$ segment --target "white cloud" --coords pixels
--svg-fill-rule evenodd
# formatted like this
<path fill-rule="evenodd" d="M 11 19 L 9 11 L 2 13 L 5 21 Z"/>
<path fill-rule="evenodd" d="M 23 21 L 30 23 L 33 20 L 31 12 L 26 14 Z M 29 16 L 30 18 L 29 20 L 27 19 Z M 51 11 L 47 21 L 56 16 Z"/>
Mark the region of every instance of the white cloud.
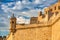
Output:
<path fill-rule="evenodd" d="M 48 0 L 36 0 L 32 3 L 36 4 L 40 4 L 45 3 L 43 2 Z"/>
<path fill-rule="evenodd" d="M 35 6 L 40 7 L 49 6 L 50 4 L 45 0 L 35 0 L 34 2 L 30 2 L 27 0 L 22 0 L 22 2 L 20 1 L 18 1 L 14 3 L 15 2 L 8 3 L 8 5 L 2 4 L 2 9 L 6 12 L 11 12 L 11 9 L 13 12 L 13 10 L 17 11 L 18 10 L 22 11 L 20 10 L 24 11 L 26 11 L 21 9 L 27 8 L 31 10 L 34 10 L 32 9 L 36 10 L 34 9 Z M 15 6 L 11 8 L 8 7 L 12 5 L 13 3 Z M 39 4 L 43 4 L 45 5 L 36 6 Z M 44 2 L 45 1 L 47 2 Z"/>
<path fill-rule="evenodd" d="M 10 6 L 14 4 L 14 2 L 11 2 L 6 4 L 8 4 L 8 6 Z"/>
<path fill-rule="evenodd" d="M 19 17 L 18 19 L 17 17 L 17 24 L 20 24 L 25 23 L 25 19 L 23 17 Z"/>
<path fill-rule="evenodd" d="M 9 6 L 2 4 L 1 7 L 3 8 L 1 8 L 5 13 L 9 13 L 11 9 L 7 7 Z"/>
<path fill-rule="evenodd" d="M 22 3 L 25 4 L 29 4 L 32 3 L 28 1 L 30 0 L 22 0 Z"/>
<path fill-rule="evenodd" d="M 25 24 L 30 24 L 30 19 L 26 19 L 25 22 Z"/>
<path fill-rule="evenodd" d="M 35 0 L 34 4 L 35 3 L 37 4 L 40 3 L 40 0 Z"/>
<path fill-rule="evenodd" d="M 21 1 L 17 1 L 19 2 L 16 2 L 14 7 L 12 8 L 15 10 L 21 10 L 19 9 L 23 8 Z"/>
<path fill-rule="evenodd" d="M 32 17 L 34 16 L 37 17 L 38 16 L 38 12 L 41 10 L 36 10 L 34 9 L 32 10 L 20 12 L 14 12 L 17 16 L 20 15 Z"/>
<path fill-rule="evenodd" d="M 21 17 L 17 18 L 17 24 L 24 24 L 22 23 L 26 24 L 29 24 L 30 22 L 30 20 L 28 19 L 22 18 L 24 17 Z"/>
<path fill-rule="evenodd" d="M 7 9 L 5 8 L 9 8 L 7 6 L 3 5 L 1 5 L 3 10 L 5 11 L 3 12 L 7 12 Z"/>

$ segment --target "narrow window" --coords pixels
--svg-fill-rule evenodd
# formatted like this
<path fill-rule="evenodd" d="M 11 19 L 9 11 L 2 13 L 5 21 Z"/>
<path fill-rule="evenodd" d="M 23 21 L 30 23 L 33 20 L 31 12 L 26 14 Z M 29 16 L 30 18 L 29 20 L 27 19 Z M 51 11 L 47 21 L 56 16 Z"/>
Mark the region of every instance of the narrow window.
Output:
<path fill-rule="evenodd" d="M 60 10 L 60 6 L 58 6 L 59 11 Z"/>
<path fill-rule="evenodd" d="M 14 23 L 13 20 L 12 23 Z"/>
<path fill-rule="evenodd" d="M 55 5 L 54 10 L 56 10 L 56 6 Z"/>
<path fill-rule="evenodd" d="M 48 10 L 51 11 L 52 11 L 52 9 Z"/>

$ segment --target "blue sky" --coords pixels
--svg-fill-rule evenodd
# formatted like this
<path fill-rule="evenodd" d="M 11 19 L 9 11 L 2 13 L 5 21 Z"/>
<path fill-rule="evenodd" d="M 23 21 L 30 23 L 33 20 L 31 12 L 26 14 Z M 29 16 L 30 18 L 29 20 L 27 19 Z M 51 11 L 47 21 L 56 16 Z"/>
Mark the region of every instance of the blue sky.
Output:
<path fill-rule="evenodd" d="M 8 29 L 9 29 L 9 19 L 10 19 L 10 17 L 14 13 L 18 20 L 19 23 L 19 19 L 22 19 L 23 20 L 23 23 L 25 20 L 27 20 L 27 22 L 30 22 L 28 21 L 30 17 L 35 16 L 36 17 L 38 14 L 39 11 L 42 10 L 42 11 L 45 11 L 43 9 L 57 2 L 57 0 L 53 0 L 53 1 L 52 0 L 0 0 L 0 30 L 1 30 L 0 35 L 2 35 L 3 33 L 5 36 L 6 34 L 8 34 Z M 7 30 L 6 29 L 7 29 Z M 3 30 L 3 31 L 2 31 Z M 5 33 L 5 34 L 4 34 Z"/>

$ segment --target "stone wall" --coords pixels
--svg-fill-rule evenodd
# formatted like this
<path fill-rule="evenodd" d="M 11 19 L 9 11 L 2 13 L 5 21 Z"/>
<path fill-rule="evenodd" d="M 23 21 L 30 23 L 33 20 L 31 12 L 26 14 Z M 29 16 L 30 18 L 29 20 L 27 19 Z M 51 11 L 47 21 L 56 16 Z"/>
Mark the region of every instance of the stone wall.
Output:
<path fill-rule="evenodd" d="M 60 18 L 54 23 L 56 24 L 52 25 L 52 40 L 60 40 Z"/>
<path fill-rule="evenodd" d="M 14 40 L 51 40 L 52 36 L 51 38 L 52 34 L 52 27 L 38 27 L 34 28 L 29 28 L 21 29 L 17 29 L 17 30 L 14 36 Z M 32 24 L 32 26 L 33 26 L 33 25 Z M 18 27 L 18 26 L 17 25 L 17 27 Z"/>

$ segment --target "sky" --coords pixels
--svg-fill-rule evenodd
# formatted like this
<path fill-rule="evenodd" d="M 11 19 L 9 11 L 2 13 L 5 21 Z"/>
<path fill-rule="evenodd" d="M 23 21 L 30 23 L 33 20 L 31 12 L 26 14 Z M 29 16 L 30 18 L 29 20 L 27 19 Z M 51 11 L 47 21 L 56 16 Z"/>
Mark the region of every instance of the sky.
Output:
<path fill-rule="evenodd" d="M 10 25 L 9 21 L 10 23 L 10 18 L 13 13 L 15 14 L 13 15 L 15 15 L 17 19 L 17 20 L 18 25 L 20 23 L 24 23 L 28 24 L 29 22 L 30 17 L 34 17 L 32 16 L 37 17 L 38 16 L 38 12 L 41 11 L 45 11 L 43 9 L 57 2 L 57 0 L 0 0 L 0 35 L 3 36 L 9 34 L 9 29 Z"/>

